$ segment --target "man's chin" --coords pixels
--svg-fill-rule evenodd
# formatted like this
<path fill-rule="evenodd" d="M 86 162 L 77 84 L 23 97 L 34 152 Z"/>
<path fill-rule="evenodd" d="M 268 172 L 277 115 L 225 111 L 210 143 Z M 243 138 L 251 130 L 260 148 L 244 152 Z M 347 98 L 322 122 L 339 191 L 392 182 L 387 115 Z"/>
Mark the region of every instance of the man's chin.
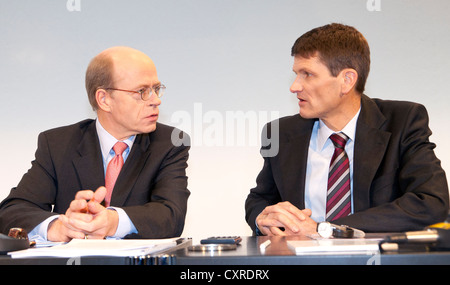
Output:
<path fill-rule="evenodd" d="M 312 118 L 311 114 L 306 113 L 308 112 L 302 111 L 300 108 L 299 113 L 299 114 L 302 118 L 307 119 L 312 119 L 313 117 Z"/>
<path fill-rule="evenodd" d="M 156 125 L 157 127 L 156 121 L 155 123 L 150 125 L 142 130 L 142 133 L 150 133 L 155 131 L 156 129 Z"/>

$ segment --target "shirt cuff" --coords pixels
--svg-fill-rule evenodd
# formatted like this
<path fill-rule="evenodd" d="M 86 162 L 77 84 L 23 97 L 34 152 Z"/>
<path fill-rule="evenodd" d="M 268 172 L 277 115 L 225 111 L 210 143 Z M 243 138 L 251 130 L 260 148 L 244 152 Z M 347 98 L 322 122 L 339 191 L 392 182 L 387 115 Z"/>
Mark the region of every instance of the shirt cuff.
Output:
<path fill-rule="evenodd" d="M 35 227 L 28 235 L 29 240 L 36 241 L 36 243 L 40 242 L 44 242 L 47 241 L 47 237 L 48 227 L 50 223 L 59 217 L 59 215 L 55 215 L 48 218 Z"/>
<path fill-rule="evenodd" d="M 119 221 L 117 229 L 114 235 L 108 238 L 122 238 L 129 234 L 137 233 L 137 230 L 132 222 L 128 216 L 123 209 L 115 207 L 108 207 L 108 209 L 114 210 L 118 213 L 119 217 Z M 59 215 L 55 215 L 48 218 L 35 227 L 28 235 L 29 240 L 32 240 L 37 242 L 47 242 L 47 233 L 49 224 L 54 220 L 58 218 Z"/>
<path fill-rule="evenodd" d="M 260 230 L 255 220 L 255 235 L 258 236 L 262 236 L 264 235 Z"/>
<path fill-rule="evenodd" d="M 123 209 L 115 207 L 108 207 L 107 209 L 115 210 L 118 213 L 119 217 L 119 221 L 117 229 L 114 235 L 107 238 L 122 238 L 129 234 L 136 233 L 137 233 L 137 230 L 131 220 Z"/>

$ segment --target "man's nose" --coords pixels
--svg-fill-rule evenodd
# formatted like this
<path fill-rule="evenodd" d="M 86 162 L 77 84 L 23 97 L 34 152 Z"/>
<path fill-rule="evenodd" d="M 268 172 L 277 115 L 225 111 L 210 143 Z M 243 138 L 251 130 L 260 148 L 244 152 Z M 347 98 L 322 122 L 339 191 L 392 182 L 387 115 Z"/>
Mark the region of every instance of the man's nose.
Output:
<path fill-rule="evenodd" d="M 302 91 L 303 90 L 303 86 L 301 82 L 300 78 L 297 77 L 292 84 L 290 88 L 290 92 L 293 93 L 298 93 Z"/>
<path fill-rule="evenodd" d="M 153 93 L 150 98 L 147 102 L 148 105 L 153 106 L 159 106 L 161 103 L 162 102 L 160 98 L 154 93 Z"/>

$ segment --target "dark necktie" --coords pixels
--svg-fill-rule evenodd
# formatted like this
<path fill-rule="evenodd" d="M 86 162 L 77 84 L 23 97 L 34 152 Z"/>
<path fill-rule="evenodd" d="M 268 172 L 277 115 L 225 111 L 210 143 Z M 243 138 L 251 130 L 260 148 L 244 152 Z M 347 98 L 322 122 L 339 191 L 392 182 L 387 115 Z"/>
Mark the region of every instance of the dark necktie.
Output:
<path fill-rule="evenodd" d="M 330 165 L 328 181 L 327 199 L 326 210 L 326 221 L 331 221 L 341 217 L 348 216 L 351 212 L 350 178 L 349 164 L 349 160 L 344 148 L 348 138 L 343 132 L 331 135 L 330 138 L 335 146 L 335 150 Z"/>

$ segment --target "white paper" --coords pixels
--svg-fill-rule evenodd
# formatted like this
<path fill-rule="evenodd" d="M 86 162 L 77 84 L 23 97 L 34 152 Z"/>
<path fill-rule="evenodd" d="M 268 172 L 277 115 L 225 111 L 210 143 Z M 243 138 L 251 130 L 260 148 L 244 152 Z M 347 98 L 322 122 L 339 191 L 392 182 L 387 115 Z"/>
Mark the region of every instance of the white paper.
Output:
<path fill-rule="evenodd" d="M 176 246 L 176 240 L 179 238 L 172 238 L 170 239 L 148 239 L 130 240 L 126 239 L 122 240 L 93 240 L 75 239 L 66 244 L 53 246 L 54 247 L 33 248 L 7 253 L 13 258 L 42 257 L 70 257 L 93 256 L 138 256 L 150 254 Z"/>
<path fill-rule="evenodd" d="M 361 254 L 374 253 L 379 251 L 379 240 L 375 239 L 314 239 L 312 240 L 288 240 L 287 242 L 288 246 L 294 250 L 296 254 Z"/>

